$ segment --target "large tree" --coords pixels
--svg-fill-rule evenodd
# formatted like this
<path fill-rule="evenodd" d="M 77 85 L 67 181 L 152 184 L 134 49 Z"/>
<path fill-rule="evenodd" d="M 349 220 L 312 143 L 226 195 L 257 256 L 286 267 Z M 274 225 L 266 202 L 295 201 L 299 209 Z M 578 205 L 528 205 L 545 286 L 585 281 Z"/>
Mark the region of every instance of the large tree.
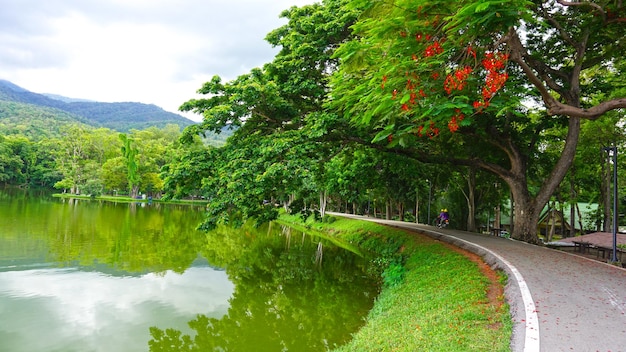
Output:
<path fill-rule="evenodd" d="M 537 242 L 536 227 L 541 211 L 572 165 L 578 142 L 581 119 L 599 119 L 605 112 L 626 107 L 623 71 L 626 45 L 626 10 L 622 1 L 572 1 L 558 0 L 536 1 L 516 0 L 512 1 L 354 0 L 351 5 L 367 10 L 354 28 L 358 39 L 343 46 L 337 54 L 342 60 L 342 68 L 333 81 L 332 102 L 354 120 L 378 130 L 376 141 L 391 141 L 391 146 L 402 146 L 420 160 L 440 162 L 444 161 L 481 168 L 497 175 L 509 186 L 515 203 L 513 237 L 531 242 Z M 567 127 L 560 155 L 538 188 L 532 188 L 532 164 L 541 152 L 546 131 L 561 126 Z"/>
<path fill-rule="evenodd" d="M 348 0 L 327 0 L 322 3 L 290 8 L 281 14 L 289 22 L 268 34 L 266 38 L 270 44 L 281 49 L 272 62 L 225 83 L 216 75 L 198 91 L 206 97 L 191 100 L 182 105 L 181 110 L 195 112 L 203 116 L 202 123 L 185 129 L 183 140 L 192 141 L 195 135 L 210 132 L 220 133 L 224 128 L 236 128 L 226 146 L 209 150 L 206 155 L 200 155 L 195 150 L 191 155 L 204 161 L 202 169 L 189 174 L 189 167 L 169 166 L 170 170 L 176 170 L 176 183 L 171 176 L 166 182 L 170 191 L 190 189 L 201 185 L 204 194 L 210 201 L 210 212 L 206 226 L 211 227 L 220 222 L 233 222 L 238 224 L 250 217 L 265 221 L 276 217 L 276 209 L 263 204 L 279 202 L 288 204 L 297 198 L 311 202 L 311 195 L 303 192 L 315 192 L 315 200 L 322 193 L 322 164 L 341 149 L 347 127 L 339 123 L 333 114 L 324 112 L 323 103 L 327 90 L 328 76 L 337 68 L 338 60 L 331 57 L 335 49 L 350 36 L 349 26 L 355 21 L 357 12 L 340 10 Z"/>

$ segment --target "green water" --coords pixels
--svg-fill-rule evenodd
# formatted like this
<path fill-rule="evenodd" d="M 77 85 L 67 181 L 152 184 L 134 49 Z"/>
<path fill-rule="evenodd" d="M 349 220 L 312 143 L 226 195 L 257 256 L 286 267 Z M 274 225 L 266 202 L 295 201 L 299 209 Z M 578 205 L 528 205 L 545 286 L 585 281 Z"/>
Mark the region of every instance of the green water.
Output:
<path fill-rule="evenodd" d="M 207 234 L 194 229 L 204 216 L 202 207 L 136 204 L 60 199 L 41 194 L 0 189 L 0 351 L 322 351 L 344 343 L 361 325 L 379 290 L 378 281 L 368 273 L 368 260 L 325 241 L 275 224 L 268 224 L 259 228 L 245 227 L 240 229 L 222 228 Z"/>

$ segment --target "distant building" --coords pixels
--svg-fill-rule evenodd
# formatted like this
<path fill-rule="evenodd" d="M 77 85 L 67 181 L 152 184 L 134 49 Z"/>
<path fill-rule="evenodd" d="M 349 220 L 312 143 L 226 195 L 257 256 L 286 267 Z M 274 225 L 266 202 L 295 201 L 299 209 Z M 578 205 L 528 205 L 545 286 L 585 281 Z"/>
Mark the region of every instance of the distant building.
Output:
<path fill-rule="evenodd" d="M 544 208 L 540 217 L 537 229 L 538 233 L 544 235 L 549 235 L 552 226 L 554 229 L 554 234 L 565 237 L 569 237 L 574 236 L 577 232 L 582 234 L 599 231 L 598 215 L 599 205 L 595 203 L 589 203 L 579 202 L 574 207 L 574 220 L 571 219 L 572 207 L 570 204 L 564 204 L 561 210 L 561 205 L 557 203 L 556 207 L 550 208 L 547 204 Z M 500 227 L 510 231 L 511 227 L 510 207 L 506 207 L 507 209 L 503 210 L 500 216 Z"/>

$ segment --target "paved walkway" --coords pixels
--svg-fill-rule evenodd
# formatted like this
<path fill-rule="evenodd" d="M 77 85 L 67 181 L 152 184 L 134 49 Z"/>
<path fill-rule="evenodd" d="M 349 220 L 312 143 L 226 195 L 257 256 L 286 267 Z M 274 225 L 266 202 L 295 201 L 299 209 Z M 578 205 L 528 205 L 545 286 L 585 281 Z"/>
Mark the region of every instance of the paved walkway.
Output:
<path fill-rule="evenodd" d="M 439 239 L 469 250 L 482 256 L 487 263 L 506 272 L 510 278 L 505 293 L 514 323 L 514 332 L 511 344 L 513 351 L 535 352 L 580 351 L 626 352 L 626 269 L 588 259 L 568 253 L 503 238 L 418 224 L 359 217 L 363 219 L 422 232 Z M 333 213 L 339 216 L 352 216 Z"/>

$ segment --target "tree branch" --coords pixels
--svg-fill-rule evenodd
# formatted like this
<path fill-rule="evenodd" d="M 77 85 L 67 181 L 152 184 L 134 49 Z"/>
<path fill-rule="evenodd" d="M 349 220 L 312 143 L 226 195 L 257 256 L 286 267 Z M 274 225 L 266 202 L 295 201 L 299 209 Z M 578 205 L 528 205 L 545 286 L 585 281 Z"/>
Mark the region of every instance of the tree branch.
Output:
<path fill-rule="evenodd" d="M 514 28 L 511 28 L 509 32 L 508 44 L 511 50 L 510 56 L 511 60 L 520 66 L 530 81 L 538 90 L 544 102 L 549 110 L 558 103 L 554 97 L 550 93 L 548 89 L 525 60 L 524 58 L 528 56 L 522 43 Z"/>
<path fill-rule="evenodd" d="M 612 110 L 620 108 L 626 108 L 626 98 L 619 98 L 607 101 L 606 101 L 587 109 L 583 108 L 579 108 L 558 102 L 555 101 L 554 105 L 547 111 L 552 115 L 563 115 L 571 117 L 576 117 L 585 119 L 594 120 L 598 118 L 605 113 Z"/>
<path fill-rule="evenodd" d="M 590 2 L 578 2 L 561 0 L 557 0 L 557 4 L 558 3 L 564 6 L 589 6 L 594 8 L 604 15 L 605 13 L 603 9 L 600 5 Z"/>
<path fill-rule="evenodd" d="M 541 7 L 542 11 L 541 11 L 543 15 L 554 28 L 557 29 L 563 39 L 567 42 L 572 46 L 575 47 L 577 46 L 573 39 L 572 38 L 565 30 L 558 21 L 551 16 L 545 8 Z"/>

